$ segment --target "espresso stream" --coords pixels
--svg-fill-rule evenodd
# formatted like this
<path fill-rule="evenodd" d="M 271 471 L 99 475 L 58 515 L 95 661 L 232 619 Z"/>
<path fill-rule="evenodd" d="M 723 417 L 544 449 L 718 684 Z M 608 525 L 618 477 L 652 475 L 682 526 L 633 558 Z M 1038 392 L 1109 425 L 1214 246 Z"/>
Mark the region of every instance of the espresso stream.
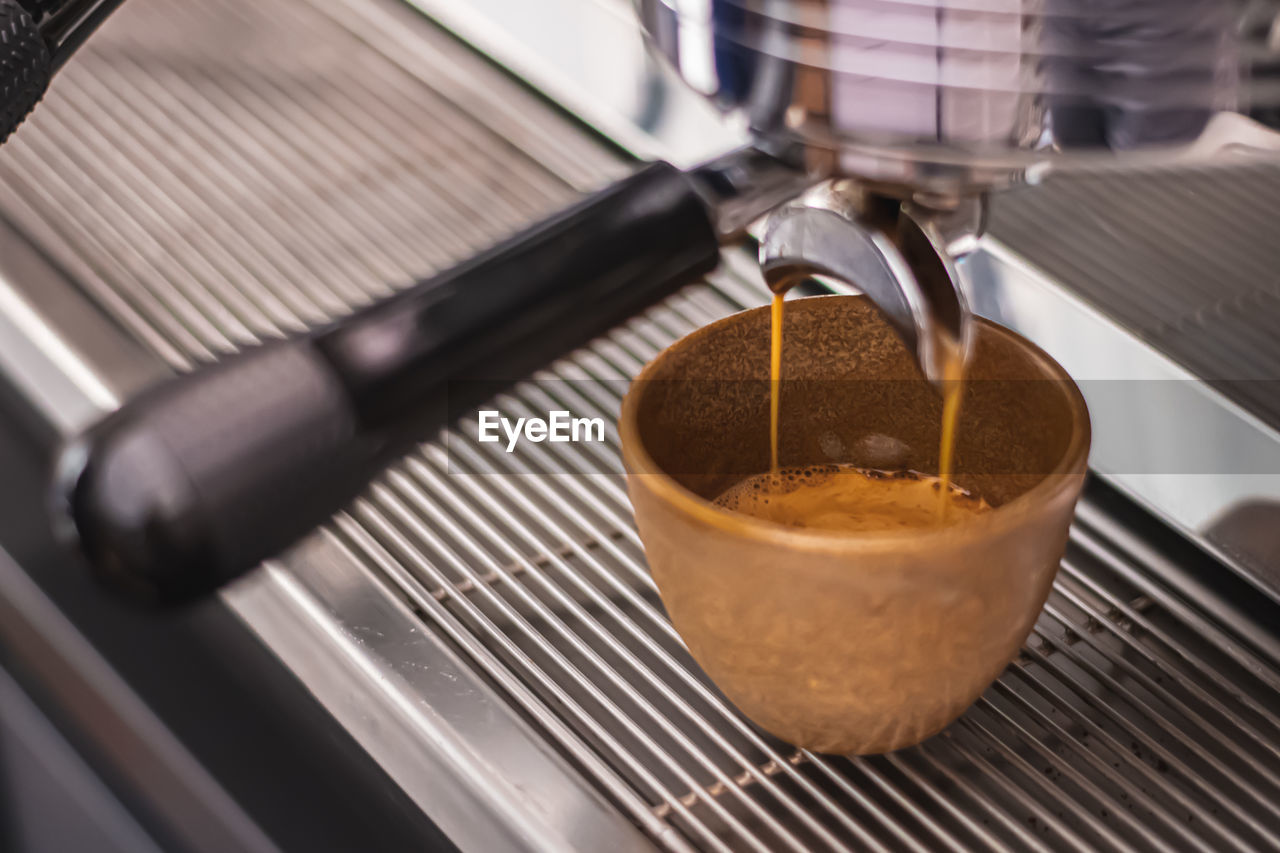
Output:
<path fill-rule="evenodd" d="M 790 526 L 849 531 L 871 531 L 945 526 L 990 509 L 989 505 L 952 484 L 954 448 L 963 382 L 963 365 L 957 357 L 947 365 L 942 417 L 938 477 L 934 477 L 911 471 L 893 472 L 876 471 L 845 465 L 824 465 L 780 469 L 778 452 L 784 293 L 775 293 L 772 300 L 770 362 L 770 471 L 742 481 L 719 496 L 714 503 L 730 510 Z"/>

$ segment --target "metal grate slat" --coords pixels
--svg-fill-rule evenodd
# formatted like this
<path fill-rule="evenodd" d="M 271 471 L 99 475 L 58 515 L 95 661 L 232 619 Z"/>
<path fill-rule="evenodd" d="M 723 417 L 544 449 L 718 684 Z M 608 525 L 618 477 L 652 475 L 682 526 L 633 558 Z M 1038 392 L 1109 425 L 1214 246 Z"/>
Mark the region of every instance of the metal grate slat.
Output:
<path fill-rule="evenodd" d="M 1075 721 L 1083 731 L 1076 740 L 1081 750 L 1089 748 L 1083 742 L 1083 738 L 1092 738 L 1094 744 L 1100 744 L 1120 760 L 1111 763 L 1119 771 L 1121 761 L 1149 784 L 1162 785 L 1157 769 L 1138 757 L 1137 749 L 1127 748 L 1117 738 L 1087 716 L 1077 716 Z M 1139 743 L 1150 752 L 1187 776 L 1191 783 L 1202 790 L 1211 790 L 1209 786 L 1182 762 L 1145 733 L 1128 724 L 1108 706 L 1095 706 L 1103 717 L 1125 731 L 1135 744 Z M 1213 814 L 1182 790 L 1167 787 L 1164 792 L 1181 808 L 1185 809 L 1184 815 L 1191 816 L 1211 826 L 1221 835 L 1231 835 L 1230 829 L 1221 823 Z M 1023 653 L 1060 683 L 1070 685 L 1078 696 L 1088 698 L 1088 693 L 1077 682 L 1037 652 L 1029 651 Z M 1045 679 L 1036 679 L 1025 670 L 1025 666 L 1018 666 L 1020 680 L 1030 690 L 1057 703 L 1071 703 L 1071 698 L 1050 688 Z M 1142 788 L 1134 788 L 1132 793 L 1126 791 L 1121 799 L 1139 798 L 1152 807 L 1152 801 Z M 1047 640 L 1048 646 L 1055 651 L 1062 650 Z"/>
<path fill-rule="evenodd" d="M 1190 726 L 1179 727 L 1171 723 L 1170 718 L 1161 713 L 1151 704 L 1138 696 L 1097 664 L 1087 661 L 1073 648 L 1056 640 L 1048 640 L 1045 634 L 1040 634 L 1048 648 L 1061 653 L 1074 664 L 1114 692 L 1119 699 L 1149 719 L 1154 727 L 1178 735 L 1182 746 L 1212 770 L 1256 801 L 1262 801 L 1265 796 L 1243 781 L 1219 757 L 1199 743 L 1196 734 L 1204 729 L 1195 729 Z M 1150 732 L 1129 723 L 1126 727 L 1130 737 L 1134 738 L 1184 774 L 1189 780 L 1199 781 L 1202 777 L 1184 761 L 1180 760 Z M 1253 817 L 1235 804 L 1228 793 L 1215 786 L 1204 785 L 1204 790 L 1211 792 L 1216 800 L 1239 819 L 1257 826 Z M 1046 612 L 1065 626 L 1072 624 L 1052 604 L 1046 606 Z M 1120 662 L 1116 656 L 1111 660 Z M 1264 803 L 1263 808 L 1271 809 Z"/>
<path fill-rule="evenodd" d="M 1125 645 L 1126 651 L 1134 650 L 1165 674 L 1150 676 L 1125 661 L 1121 668 L 1149 692 L 1169 706 L 1177 709 L 1203 728 L 1223 748 L 1264 776 L 1273 784 L 1280 784 L 1275 771 L 1253 757 L 1253 750 L 1261 749 L 1275 756 L 1279 755 L 1275 742 L 1239 717 L 1233 714 L 1204 687 L 1194 681 L 1180 679 L 1126 631 L 1117 626 L 1064 583 L 1059 586 L 1059 595 L 1090 615 L 1095 624 L 1107 624 L 1111 633 Z M 1227 721 L 1227 727 L 1214 726 L 1200 713 L 1191 709 L 1186 701 L 1176 697 L 1166 683 L 1175 684 L 1196 698 L 1211 712 L 1216 713 Z M 1065 626 L 1070 624 L 1057 608 L 1047 611 Z M 1239 746 L 1229 734 L 1239 732 L 1248 736 L 1246 743 Z M 1168 648 L 1176 654 L 1180 650 L 1172 644 Z M 1220 684 L 1222 679 L 1204 677 Z M 1280 816 L 1280 806 L 1266 806 L 1275 809 Z M 1115 605 L 1116 612 L 1124 612 L 1119 605 Z M 1083 640 L 1093 646 L 1088 635 Z M 1249 700 L 1241 698 L 1243 703 L 1252 704 Z M 1068 569 L 1074 576 L 1078 573 Z"/>

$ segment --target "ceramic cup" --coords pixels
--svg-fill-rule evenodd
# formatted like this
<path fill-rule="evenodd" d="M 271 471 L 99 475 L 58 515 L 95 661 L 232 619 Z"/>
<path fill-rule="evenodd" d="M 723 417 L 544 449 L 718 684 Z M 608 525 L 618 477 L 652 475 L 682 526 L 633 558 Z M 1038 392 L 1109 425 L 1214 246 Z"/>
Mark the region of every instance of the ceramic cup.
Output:
<path fill-rule="evenodd" d="M 761 727 L 792 744 L 827 753 L 879 753 L 918 743 L 948 725 L 982 693 L 1016 654 L 1045 601 L 1067 540 L 1068 527 L 1084 478 L 1090 433 L 1087 409 L 1076 385 L 1046 353 L 1007 329 L 979 320 L 976 347 L 964 393 L 956 451 L 956 483 L 988 500 L 993 510 L 938 529 L 859 534 L 792 528 L 727 511 L 711 502 L 731 484 L 769 468 L 769 310 L 762 308 L 736 314 L 696 331 L 665 350 L 643 370 L 624 398 L 619 425 L 631 501 L 652 572 L 669 615 L 692 655 L 734 704 Z M 890 328 L 861 296 L 825 296 L 788 301 L 785 314 L 780 428 L 782 466 L 838 463 L 936 474 L 942 402 Z"/>

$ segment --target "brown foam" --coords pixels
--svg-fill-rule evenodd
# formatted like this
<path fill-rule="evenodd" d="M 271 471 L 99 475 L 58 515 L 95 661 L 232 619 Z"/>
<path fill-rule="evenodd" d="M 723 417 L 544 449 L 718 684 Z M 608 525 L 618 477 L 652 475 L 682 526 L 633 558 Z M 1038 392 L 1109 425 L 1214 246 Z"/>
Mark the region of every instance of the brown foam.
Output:
<path fill-rule="evenodd" d="M 715 499 L 715 504 L 728 510 L 792 527 L 857 532 L 931 528 L 954 525 L 990 509 L 984 500 L 954 486 L 946 488 L 948 509 L 944 517 L 937 511 L 943 486 L 939 478 L 912 471 L 882 471 L 842 465 L 812 465 L 785 468 L 752 476 L 731 487 Z"/>

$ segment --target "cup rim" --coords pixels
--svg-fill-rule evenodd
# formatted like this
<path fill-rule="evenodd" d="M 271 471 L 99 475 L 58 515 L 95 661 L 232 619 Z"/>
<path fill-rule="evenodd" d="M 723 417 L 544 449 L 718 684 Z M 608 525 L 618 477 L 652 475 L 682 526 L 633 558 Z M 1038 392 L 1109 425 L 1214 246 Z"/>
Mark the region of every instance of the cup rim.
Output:
<path fill-rule="evenodd" d="M 1029 490 L 1010 501 L 959 525 L 926 529 L 855 532 L 793 527 L 727 510 L 687 489 L 658 466 L 640 438 L 638 422 L 639 391 L 669 352 L 678 347 L 687 346 L 725 326 L 741 321 L 746 314 L 769 311 L 768 305 L 741 310 L 706 325 L 677 340 L 651 359 L 633 380 L 622 402 L 618 423 L 622 459 L 628 475 L 644 477 L 646 486 L 665 502 L 702 523 L 743 538 L 813 550 L 902 550 L 905 540 L 932 548 L 941 544 L 954 545 L 985 538 L 1012 527 L 1033 510 L 1051 504 L 1056 496 L 1072 489 L 1074 477 L 1085 475 L 1091 429 L 1087 406 L 1078 385 L 1054 359 L 1033 342 L 1007 328 L 979 316 L 972 318 L 986 334 L 998 335 L 1026 352 L 1036 367 L 1065 385 L 1073 420 L 1071 440 L 1054 469 Z M 827 294 L 800 298 L 793 302 L 833 299 L 871 302 L 865 295 Z"/>

